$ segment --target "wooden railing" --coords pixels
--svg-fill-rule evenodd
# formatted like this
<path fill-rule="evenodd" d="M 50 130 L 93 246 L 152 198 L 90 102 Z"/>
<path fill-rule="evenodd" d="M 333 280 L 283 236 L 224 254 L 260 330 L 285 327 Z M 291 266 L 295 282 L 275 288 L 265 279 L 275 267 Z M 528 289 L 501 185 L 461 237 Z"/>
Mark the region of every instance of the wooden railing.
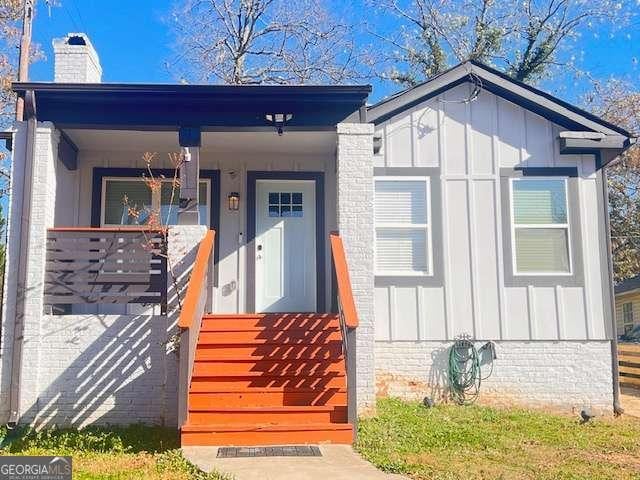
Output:
<path fill-rule="evenodd" d="M 330 239 L 333 262 L 336 277 L 338 297 L 338 303 L 340 315 L 343 319 L 346 327 L 352 329 L 357 328 L 359 323 L 352 290 L 346 257 L 342 240 L 337 232 L 331 232 Z"/>
<path fill-rule="evenodd" d="M 188 392 L 191 379 L 196 349 L 202 318 L 205 311 L 207 296 L 208 275 L 215 237 L 215 230 L 209 230 L 199 245 L 188 283 L 178 322 L 180 333 L 179 378 L 179 426 L 184 425 L 188 419 Z"/>
<path fill-rule="evenodd" d="M 619 370 L 620 374 L 619 379 L 621 385 L 640 389 L 640 344 L 626 343 L 618 343 L 618 350 Z"/>
<path fill-rule="evenodd" d="M 331 232 L 330 237 L 333 269 L 334 269 L 337 294 L 337 305 L 343 340 L 343 350 L 347 375 L 348 405 L 347 409 L 349 422 L 354 426 L 354 436 L 357 431 L 357 427 L 356 368 L 356 352 L 355 331 L 359 324 L 344 247 L 342 240 L 337 232 Z"/>
<path fill-rule="evenodd" d="M 167 301 L 167 263 L 166 259 L 167 247 L 162 231 L 137 228 L 94 228 L 67 227 L 49 229 L 47 235 L 47 255 L 45 269 L 44 304 L 49 307 L 54 308 L 65 305 L 82 304 L 160 304 L 164 309 Z"/>

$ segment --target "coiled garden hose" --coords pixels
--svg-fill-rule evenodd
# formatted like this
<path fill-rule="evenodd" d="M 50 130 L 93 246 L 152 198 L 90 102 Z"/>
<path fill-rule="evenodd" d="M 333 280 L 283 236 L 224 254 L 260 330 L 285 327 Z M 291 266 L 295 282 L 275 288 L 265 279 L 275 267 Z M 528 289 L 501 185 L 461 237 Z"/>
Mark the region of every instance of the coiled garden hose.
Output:
<path fill-rule="evenodd" d="M 457 403 L 461 405 L 468 405 L 474 403 L 479 396 L 481 383 L 492 375 L 493 367 L 493 362 L 496 358 L 495 346 L 492 342 L 488 342 L 478 350 L 470 340 L 464 339 L 456 341 L 449 350 L 449 378 L 452 394 Z M 491 354 L 491 358 L 490 362 L 491 368 L 489 374 L 483 378 L 481 369 L 480 352 L 487 349 Z"/>

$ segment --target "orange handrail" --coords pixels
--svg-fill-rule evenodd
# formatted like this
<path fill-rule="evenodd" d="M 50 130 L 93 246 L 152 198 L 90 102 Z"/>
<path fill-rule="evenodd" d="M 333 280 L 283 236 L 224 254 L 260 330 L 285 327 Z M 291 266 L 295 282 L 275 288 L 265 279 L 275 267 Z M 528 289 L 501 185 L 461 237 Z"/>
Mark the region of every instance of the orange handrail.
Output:
<path fill-rule="evenodd" d="M 121 227 L 57 227 L 49 228 L 48 231 L 53 232 L 114 232 L 118 233 L 125 232 L 135 233 L 140 232 L 159 233 L 165 230 L 161 228 L 151 228 L 140 226 L 123 226 Z"/>
<path fill-rule="evenodd" d="M 178 323 L 179 328 L 191 328 L 195 317 L 202 290 L 205 286 L 204 284 L 209 266 L 209 261 L 213 249 L 215 234 L 215 230 L 209 230 L 200 243 L 187 288 Z"/>
<path fill-rule="evenodd" d="M 346 257 L 342 240 L 337 232 L 330 232 L 330 239 L 331 247 L 337 282 L 338 295 L 345 323 L 348 328 L 354 328 L 358 327 L 359 322 L 353 295 Z"/>

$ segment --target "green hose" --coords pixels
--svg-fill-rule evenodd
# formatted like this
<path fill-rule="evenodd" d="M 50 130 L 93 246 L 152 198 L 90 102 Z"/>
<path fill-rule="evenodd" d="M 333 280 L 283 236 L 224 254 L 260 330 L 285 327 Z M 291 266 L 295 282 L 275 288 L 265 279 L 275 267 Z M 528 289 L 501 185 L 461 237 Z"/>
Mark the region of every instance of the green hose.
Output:
<path fill-rule="evenodd" d="M 452 395 L 458 404 L 463 405 L 468 405 L 474 403 L 478 397 L 482 380 L 479 352 L 471 341 L 463 339 L 464 340 L 457 340 L 450 349 L 449 356 L 449 382 L 451 387 Z"/>

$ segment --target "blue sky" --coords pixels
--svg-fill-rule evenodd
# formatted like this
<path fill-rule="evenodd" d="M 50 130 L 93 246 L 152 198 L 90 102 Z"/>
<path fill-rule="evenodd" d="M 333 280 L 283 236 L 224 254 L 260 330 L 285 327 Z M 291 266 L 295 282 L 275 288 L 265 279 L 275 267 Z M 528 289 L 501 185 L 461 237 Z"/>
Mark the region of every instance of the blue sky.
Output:
<path fill-rule="evenodd" d="M 71 31 L 85 31 L 91 38 L 100 56 L 106 82 L 172 82 L 176 80 L 164 65 L 174 57 L 171 47 L 171 34 L 165 20 L 171 10 L 171 0 L 64 0 L 61 6 L 52 8 L 50 16 L 44 1 L 40 0 L 34 30 L 34 38 L 41 46 L 47 56 L 46 60 L 33 65 L 31 72 L 31 80 L 50 81 L 53 77 L 53 57 L 51 43 L 53 38 L 60 37 Z M 640 28 L 636 25 L 627 32 L 618 33 L 611 38 L 607 32 L 585 32 L 575 55 L 584 59 L 582 65 L 596 77 L 605 78 L 612 76 L 624 77 L 640 86 L 640 69 L 633 59 L 640 59 Z M 551 81 L 541 85 L 547 90 L 570 101 L 577 102 L 584 89 L 583 84 L 573 85 Z M 377 100 L 398 89 L 397 86 L 374 82 L 374 91 L 371 100 Z M 363 8 L 362 0 L 353 0 L 350 9 L 356 12 Z"/>

